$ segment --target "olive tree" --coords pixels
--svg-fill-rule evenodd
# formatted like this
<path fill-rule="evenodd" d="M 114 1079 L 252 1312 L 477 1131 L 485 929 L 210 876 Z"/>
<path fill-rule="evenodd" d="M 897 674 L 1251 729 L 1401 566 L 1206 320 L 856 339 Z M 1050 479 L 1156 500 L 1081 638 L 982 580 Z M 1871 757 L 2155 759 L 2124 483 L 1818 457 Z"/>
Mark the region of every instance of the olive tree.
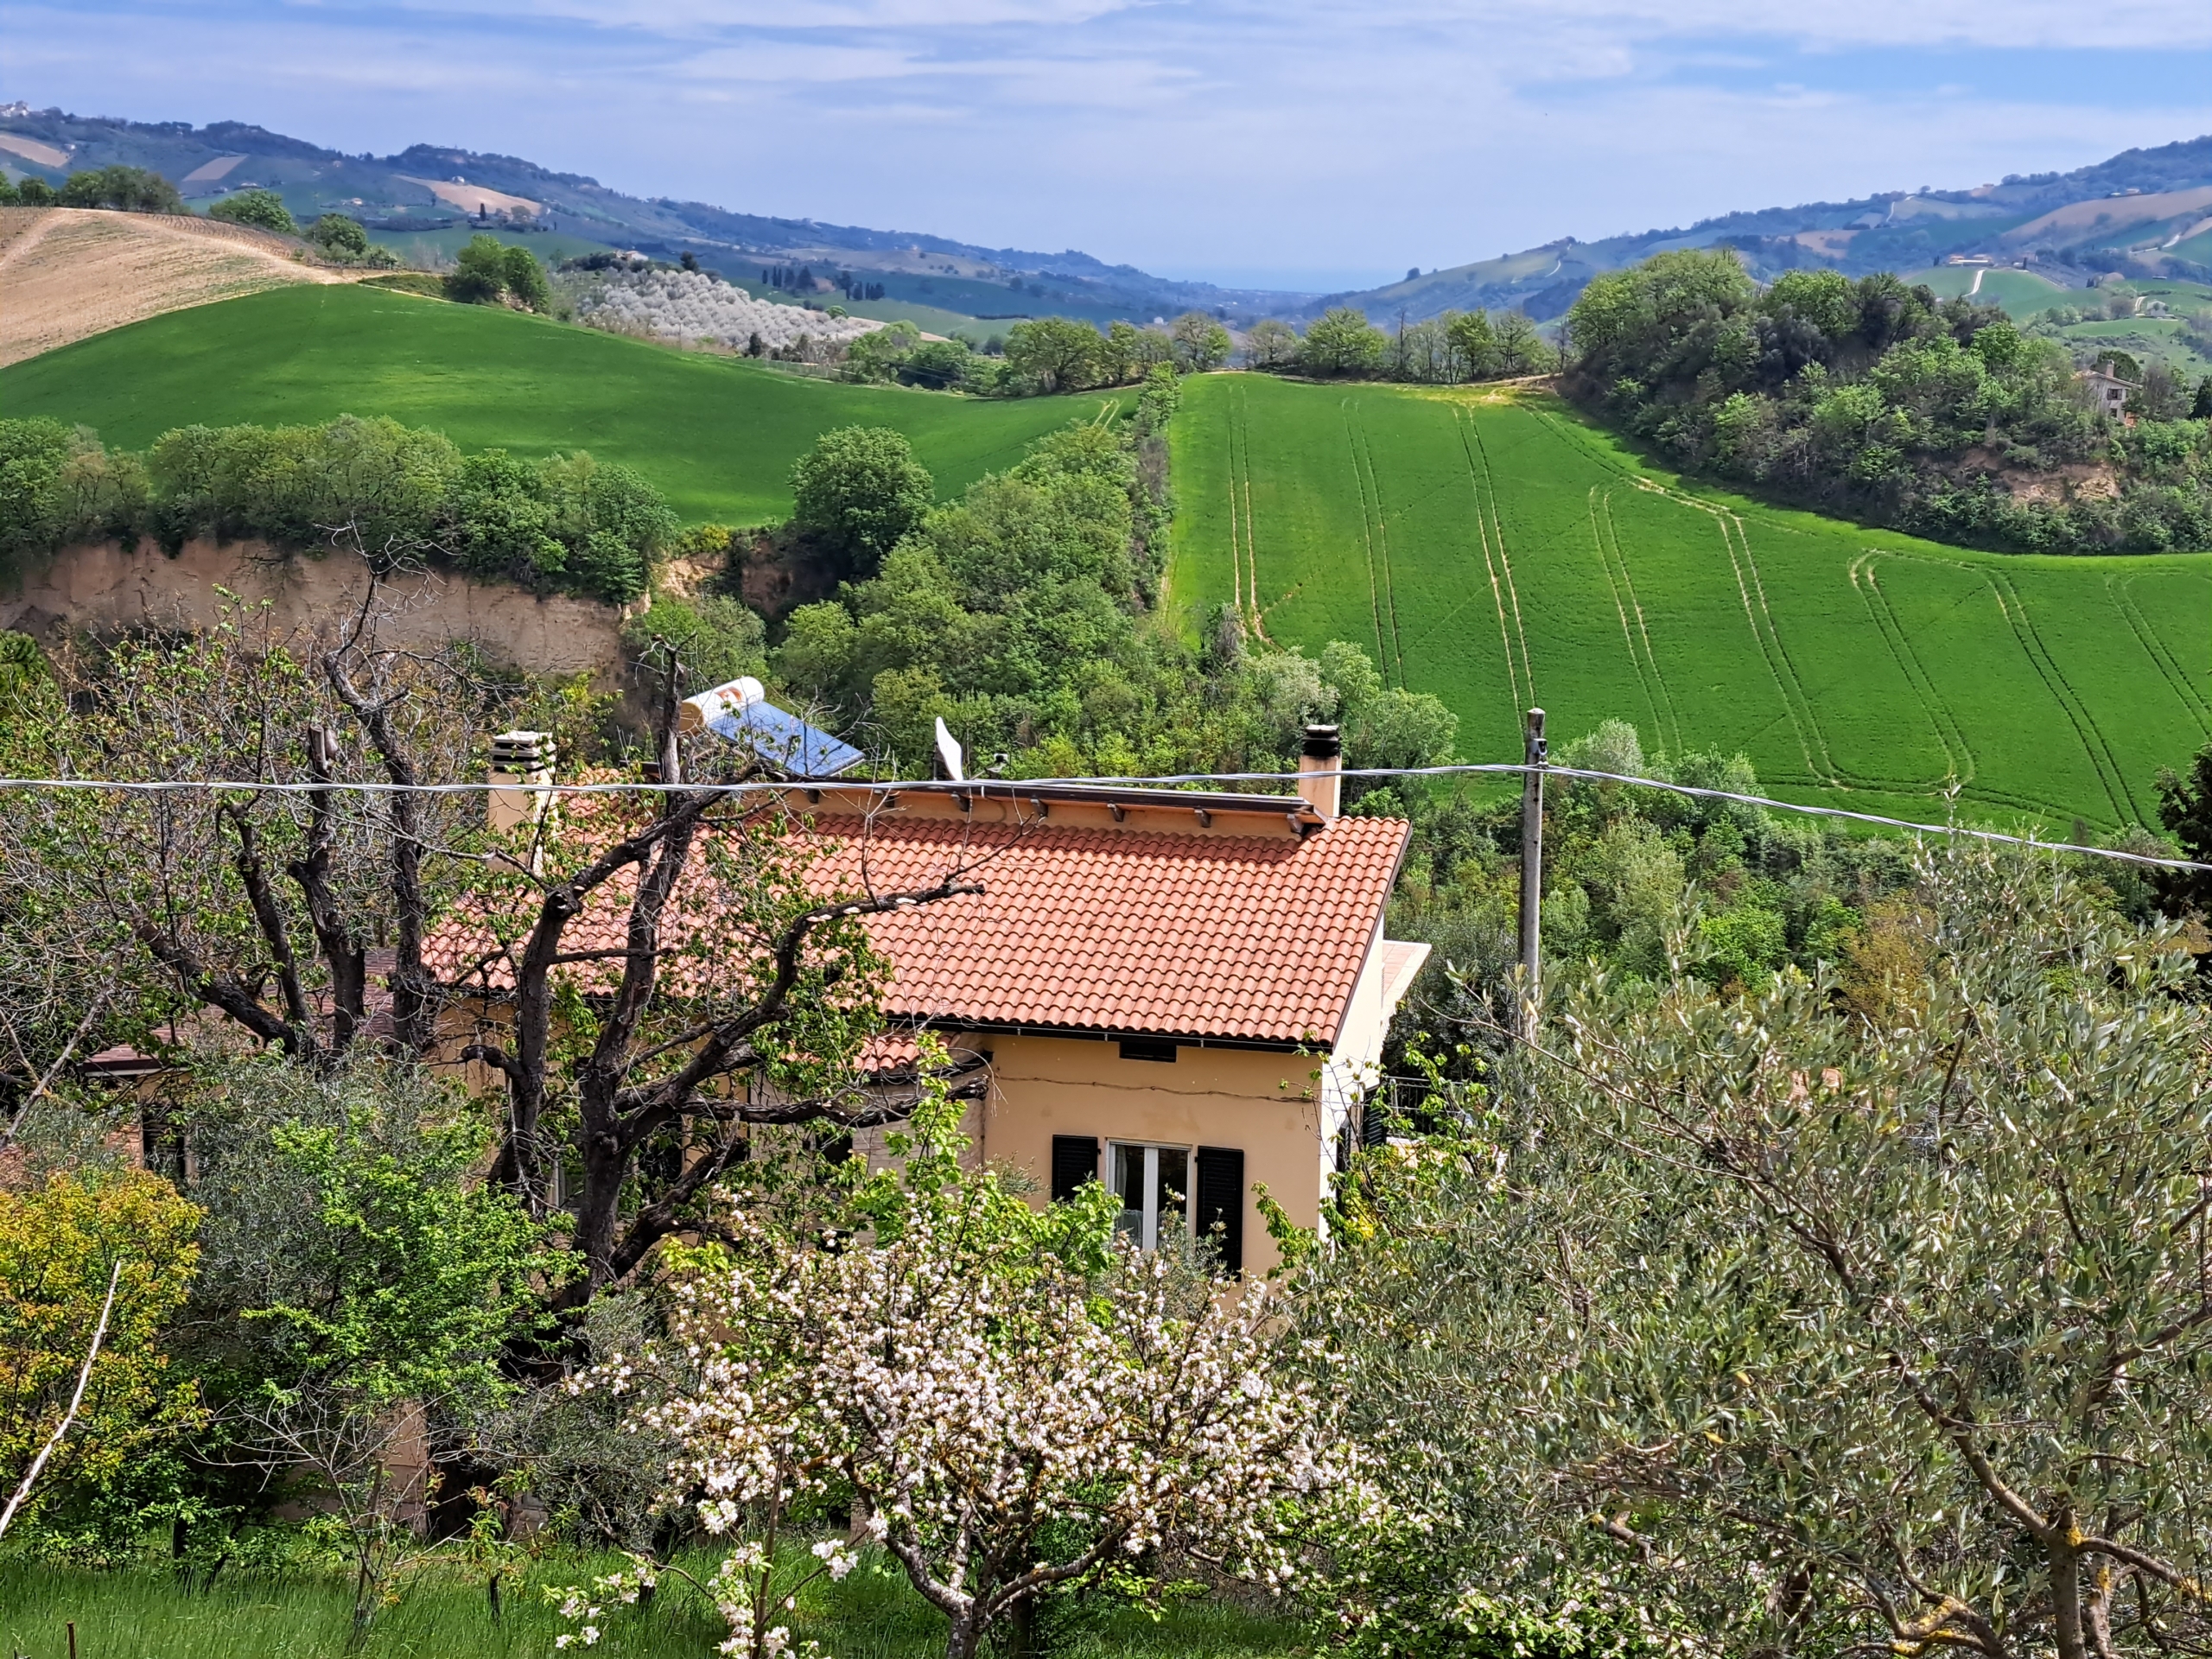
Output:
<path fill-rule="evenodd" d="M 2024 858 L 1973 852 L 1928 861 L 1885 1024 L 1843 1010 L 1827 986 L 1785 972 L 1768 992 L 1728 1000 L 1680 972 L 1657 991 L 1591 976 L 1491 1103 L 1478 1133 L 1375 1164 L 1313 1310 L 1354 1374 L 1341 1380 L 1395 1458 L 1399 1501 L 1443 1542 L 1418 1592 L 1440 1607 L 1468 1586 L 1517 1582 L 1537 1599 L 1590 1574 L 1607 1593 L 1674 1610 L 1718 1652 L 1946 1652 L 2091 1659 L 2212 1646 L 2203 1493 L 2212 1483 L 2212 1033 L 2180 934 L 2127 925 L 2066 874 Z"/>

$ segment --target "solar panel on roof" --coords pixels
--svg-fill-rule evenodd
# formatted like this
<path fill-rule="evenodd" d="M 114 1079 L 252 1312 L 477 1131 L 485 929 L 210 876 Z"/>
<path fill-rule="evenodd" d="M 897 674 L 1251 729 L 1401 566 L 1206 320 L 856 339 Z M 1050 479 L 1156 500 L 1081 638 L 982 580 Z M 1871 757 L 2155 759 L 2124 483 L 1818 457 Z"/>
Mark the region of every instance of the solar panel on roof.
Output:
<path fill-rule="evenodd" d="M 733 708 L 728 704 L 707 719 L 707 728 L 725 740 L 745 745 L 763 760 L 794 778 L 813 779 L 835 778 L 862 762 L 862 752 L 766 702 L 747 702 Z"/>

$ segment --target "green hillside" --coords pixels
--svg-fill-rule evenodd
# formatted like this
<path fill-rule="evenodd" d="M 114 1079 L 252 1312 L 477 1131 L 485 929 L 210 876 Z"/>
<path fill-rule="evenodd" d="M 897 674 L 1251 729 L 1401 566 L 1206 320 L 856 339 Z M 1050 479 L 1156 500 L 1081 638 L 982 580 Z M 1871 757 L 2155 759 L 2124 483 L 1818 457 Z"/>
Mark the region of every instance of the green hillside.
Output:
<path fill-rule="evenodd" d="M 2071 300 L 2078 304 L 2084 297 L 2081 291 L 2069 291 L 2033 272 L 2001 268 L 1937 266 L 1905 273 L 1901 279 L 1910 284 L 1928 286 L 1942 298 L 1972 296 L 1982 303 L 1996 304 L 2014 318 L 2024 317 Z"/>
<path fill-rule="evenodd" d="M 466 306 L 353 286 L 298 286 L 174 313 L 99 335 L 0 371 L 0 405 L 11 416 L 50 416 L 93 427 L 108 444 L 137 448 L 179 424 L 321 423 L 351 411 L 442 430 L 465 449 L 501 447 L 528 456 L 578 448 L 634 467 L 658 486 L 684 518 L 752 524 L 786 514 L 790 465 L 823 430 L 853 423 L 892 426 L 907 434 L 944 495 L 1014 460 L 1038 435 L 1098 410 L 1102 396 L 984 402 L 928 392 L 810 380 L 747 361 L 673 350 L 500 308 Z"/>
<path fill-rule="evenodd" d="M 1257 606 L 1271 638 L 1313 649 L 1337 637 L 1373 648 L 1395 683 L 1438 694 L 1462 716 L 1461 753 L 1469 759 L 1516 759 L 1520 709 L 1545 705 L 1555 741 L 1573 739 L 1610 716 L 1632 720 L 1651 748 L 1744 750 L 1767 785 L 1794 798 L 1940 819 L 1951 780 L 1969 815 L 2067 824 L 2076 815 L 2103 832 L 2153 818 L 2152 777 L 2212 737 L 2212 556 L 2072 559 L 1979 555 L 1694 489 L 1647 467 L 1548 398 L 1359 385 L 1330 389 L 1237 373 L 1191 381 L 1172 435 L 1179 505 L 1171 578 L 1173 597 L 1192 617 L 1223 601 Z"/>

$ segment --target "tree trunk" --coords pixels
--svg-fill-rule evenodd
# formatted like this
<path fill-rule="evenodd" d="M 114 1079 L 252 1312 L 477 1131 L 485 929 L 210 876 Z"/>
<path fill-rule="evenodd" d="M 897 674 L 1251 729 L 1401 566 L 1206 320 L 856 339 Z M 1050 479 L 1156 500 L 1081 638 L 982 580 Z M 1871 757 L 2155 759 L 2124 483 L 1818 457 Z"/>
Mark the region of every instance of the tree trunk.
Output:
<path fill-rule="evenodd" d="M 2084 1638 L 2080 1555 L 2067 1535 L 2072 1532 L 2071 1516 L 2063 1512 L 2055 1518 L 2056 1535 L 2048 1541 L 2053 1617 L 2053 1636 L 2058 1659 L 2090 1659 Z"/>

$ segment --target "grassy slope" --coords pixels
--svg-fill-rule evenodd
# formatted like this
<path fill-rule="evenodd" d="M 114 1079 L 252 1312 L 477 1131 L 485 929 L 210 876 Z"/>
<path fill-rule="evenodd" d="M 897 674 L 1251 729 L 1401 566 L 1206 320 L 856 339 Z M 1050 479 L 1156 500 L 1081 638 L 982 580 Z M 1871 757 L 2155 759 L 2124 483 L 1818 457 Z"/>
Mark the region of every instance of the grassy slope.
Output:
<path fill-rule="evenodd" d="M 1175 600 L 1192 614 L 1255 584 L 1271 636 L 1312 650 L 1337 637 L 1377 651 L 1393 682 L 1439 694 L 1461 715 L 1464 756 L 1503 760 L 1518 753 L 1518 709 L 1535 701 L 1548 709 L 1555 744 L 1617 715 L 1634 721 L 1650 747 L 1743 749 L 1767 783 L 1789 798 L 1940 819 L 1947 779 L 1961 780 L 1965 810 L 1982 818 L 2038 817 L 2063 830 L 2075 815 L 2103 830 L 2152 817 L 2152 777 L 2212 737 L 2212 556 L 2041 559 L 1967 552 L 1697 490 L 1647 467 L 1548 399 L 1359 385 L 1319 387 L 1219 374 L 1191 382 L 1173 435 L 1179 502 L 1172 582 Z"/>
<path fill-rule="evenodd" d="M 332 1659 L 346 1651 L 349 1601 L 340 1571 L 296 1567 L 280 1577 L 253 1577 L 234 1570 L 206 1595 L 181 1589 L 162 1563 L 147 1563 L 105 1573 L 0 1557 L 0 1651 L 57 1659 L 67 1650 L 66 1624 L 75 1622 L 79 1649 L 88 1659 L 129 1655 L 130 1659 Z M 412 1582 L 398 1605 L 379 1614 L 359 1652 L 364 1659 L 550 1659 L 563 1624 L 543 1599 L 546 1586 L 573 1587 L 629 1564 L 613 1555 L 590 1557 L 557 1549 L 543 1558 L 507 1564 L 502 1620 L 493 1623 L 480 1575 L 435 1569 Z M 820 1580 L 803 1592 L 792 1624 L 798 1647 L 815 1640 L 837 1659 L 936 1659 L 944 1652 L 946 1621 L 898 1578 L 864 1568 L 838 1586 Z M 1137 1612 L 1118 1611 L 1068 1642 L 1065 1659 L 1287 1659 L 1300 1647 L 1296 1626 L 1207 1603 L 1175 1605 L 1159 1625 Z M 672 1585 L 646 1610 L 609 1605 L 596 1655 L 711 1659 L 718 1637 L 697 1602 Z M 693 1553 L 682 1564 L 703 1579 L 713 1561 Z"/>
<path fill-rule="evenodd" d="M 466 449 L 499 446 L 528 455 L 577 448 L 635 467 L 664 490 L 683 516 L 750 524 L 787 513 L 789 467 L 821 431 L 852 423 L 892 426 L 907 434 L 944 495 L 1014 460 L 1035 436 L 1101 407 L 1101 397 L 980 402 L 928 392 L 810 381 L 737 359 L 687 353 L 524 315 L 351 286 L 276 291 L 163 316 L 35 358 L 0 372 L 0 405 L 11 416 L 48 415 L 92 426 L 110 443 L 138 448 L 165 430 L 188 423 L 317 423 L 346 412 L 384 416 L 443 431 Z"/>

